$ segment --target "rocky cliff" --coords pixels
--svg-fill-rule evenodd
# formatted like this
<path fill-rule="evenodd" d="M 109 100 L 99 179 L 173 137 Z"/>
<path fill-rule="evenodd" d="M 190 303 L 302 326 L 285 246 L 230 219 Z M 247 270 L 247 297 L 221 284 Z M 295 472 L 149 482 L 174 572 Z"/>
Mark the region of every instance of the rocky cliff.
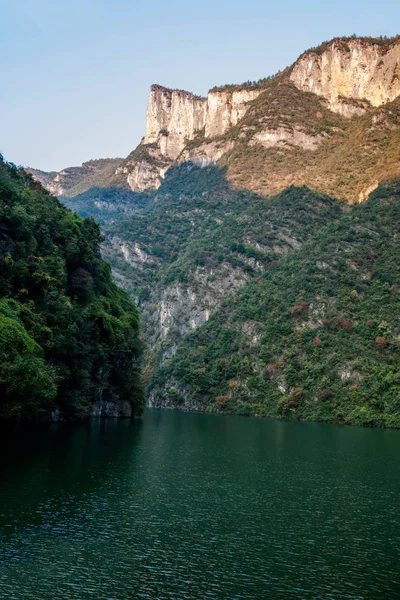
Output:
<path fill-rule="evenodd" d="M 351 114 L 351 105 L 345 100 L 362 101 L 368 101 L 372 106 L 377 107 L 392 101 L 400 95 L 400 40 L 371 40 L 360 38 L 352 39 L 338 39 L 302 55 L 295 64 L 289 78 L 299 89 L 317 94 L 328 100 L 331 110 L 346 114 Z"/>
<path fill-rule="evenodd" d="M 216 162 L 231 146 L 214 142 L 216 138 L 222 136 L 235 126 L 246 113 L 251 103 L 264 90 L 260 89 L 249 89 L 239 86 L 227 86 L 223 88 L 215 88 L 209 92 L 206 99 L 182 90 L 173 90 L 154 84 L 150 91 L 146 123 L 146 133 L 140 145 L 140 158 L 134 154 L 117 170 L 117 174 L 123 173 L 131 190 L 137 192 L 141 192 L 147 189 L 157 189 L 165 175 L 166 170 L 175 163 L 193 159 L 197 163 L 204 166 Z M 147 158 L 143 156 L 143 151 L 148 153 Z"/>
<path fill-rule="evenodd" d="M 175 160 L 189 140 L 193 139 L 196 133 L 205 128 L 207 109 L 207 100 L 182 90 L 173 90 L 157 85 L 152 85 L 150 92 L 146 123 L 146 132 L 143 142 L 145 144 L 155 144 L 159 146 L 162 156 Z"/>
<path fill-rule="evenodd" d="M 394 101 L 400 94 L 399 64 L 400 58 L 400 39 L 338 38 L 306 52 L 288 69 L 274 77 L 257 82 L 213 88 L 205 98 L 180 90 L 171 90 L 158 85 L 152 85 L 147 114 L 146 133 L 140 147 L 149 151 L 151 160 L 138 161 L 135 157 L 122 167 L 131 190 L 140 192 L 147 189 L 157 189 L 168 169 L 174 164 L 189 160 L 203 166 L 215 163 L 229 164 L 229 175 L 232 182 L 243 180 L 243 172 L 248 171 L 249 147 L 256 147 L 252 154 L 260 153 L 259 148 L 270 149 L 278 148 L 284 153 L 295 146 L 311 154 L 335 133 L 338 140 L 346 127 L 345 123 L 337 122 L 334 129 L 330 125 L 323 127 L 324 122 L 333 122 L 332 117 L 324 118 L 326 110 L 338 114 L 345 119 L 358 118 Z M 290 173 L 282 173 L 282 167 L 274 168 L 267 178 L 263 177 L 262 167 L 257 167 L 257 184 L 250 178 L 245 178 L 245 186 L 258 191 L 266 192 L 259 184 L 264 178 L 268 187 L 277 192 L 288 183 L 311 184 L 303 169 L 299 180 L 294 178 L 292 165 L 284 159 L 281 163 L 290 165 Z M 311 111 L 294 121 L 292 116 L 299 113 L 299 105 L 311 104 L 306 95 L 311 93 L 315 98 Z M 247 159 L 239 174 L 234 169 L 238 162 L 230 159 L 243 151 L 245 144 Z M 286 100 L 291 94 L 290 85 L 295 86 L 304 96 L 297 95 L 291 107 Z M 364 191 L 373 184 L 368 180 L 361 184 L 356 198 L 366 198 Z M 321 121 L 319 127 L 310 124 L 316 117 Z M 262 162 L 267 166 L 271 154 Z"/>
<path fill-rule="evenodd" d="M 188 142 L 201 134 L 208 138 L 213 138 L 224 134 L 244 116 L 248 108 L 250 102 L 260 94 L 262 90 L 216 88 L 210 91 L 206 99 L 181 90 L 172 90 L 155 84 L 151 88 L 146 121 L 146 133 L 143 141 L 144 145 L 153 144 L 158 146 L 162 156 L 173 160 L 177 159 Z"/>

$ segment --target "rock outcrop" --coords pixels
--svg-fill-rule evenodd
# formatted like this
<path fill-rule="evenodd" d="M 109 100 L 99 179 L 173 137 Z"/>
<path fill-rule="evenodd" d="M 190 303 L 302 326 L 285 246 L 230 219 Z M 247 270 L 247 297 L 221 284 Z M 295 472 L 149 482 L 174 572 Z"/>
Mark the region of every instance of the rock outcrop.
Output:
<path fill-rule="evenodd" d="M 122 162 L 121 158 L 103 159 L 92 160 L 85 162 L 80 167 L 70 167 L 57 172 L 46 172 L 27 167 L 26 170 L 52 194 L 56 196 L 61 196 L 72 197 L 89 189 L 103 182 L 113 176 L 116 170 Z"/>
<path fill-rule="evenodd" d="M 377 107 L 394 100 L 400 93 L 400 40 L 396 39 L 391 43 L 384 44 L 377 41 L 360 38 L 352 39 L 338 39 L 315 50 L 308 51 L 297 60 L 290 75 L 290 79 L 300 90 L 314 93 L 327 99 L 331 110 L 346 115 L 346 111 L 352 113 L 351 108 L 345 100 L 369 102 L 372 106 Z M 355 104 L 354 109 L 355 114 L 359 108 Z"/>
<path fill-rule="evenodd" d="M 262 93 L 263 89 L 250 89 L 242 88 L 229 90 L 215 88 L 209 92 L 207 102 L 207 111 L 205 127 L 205 138 L 212 138 L 225 134 L 231 127 L 236 125 L 242 117 L 246 114 L 250 102 L 254 100 Z"/>
<path fill-rule="evenodd" d="M 245 115 L 251 102 L 261 93 L 263 89 L 250 89 L 238 87 L 216 88 L 210 91 L 206 99 L 182 90 L 172 90 L 159 85 L 152 85 L 147 109 L 146 132 L 140 145 L 151 155 L 151 160 L 133 158 L 127 161 L 117 170 L 116 174 L 123 174 L 131 190 L 137 192 L 158 188 L 168 168 L 176 161 L 191 160 L 204 166 L 217 161 L 225 152 L 225 148 L 231 149 L 231 143 L 224 146 L 213 141 L 217 137 L 223 135 Z M 202 142 L 189 149 L 188 143 L 195 139 Z"/>
<path fill-rule="evenodd" d="M 154 84 L 151 88 L 147 112 L 146 131 L 143 144 L 157 144 L 163 156 L 175 160 L 188 142 L 194 138 L 195 134 L 205 127 L 207 108 L 207 100 L 185 91 L 168 89 Z"/>
<path fill-rule="evenodd" d="M 151 88 L 147 112 L 146 131 L 142 144 L 158 146 L 163 157 L 175 160 L 190 141 L 201 133 L 207 138 L 213 138 L 224 134 L 244 116 L 248 108 L 249 103 L 257 97 L 262 91 L 261 89 L 231 88 L 216 88 L 210 91 L 206 99 L 181 90 L 173 90 L 154 84 Z"/>

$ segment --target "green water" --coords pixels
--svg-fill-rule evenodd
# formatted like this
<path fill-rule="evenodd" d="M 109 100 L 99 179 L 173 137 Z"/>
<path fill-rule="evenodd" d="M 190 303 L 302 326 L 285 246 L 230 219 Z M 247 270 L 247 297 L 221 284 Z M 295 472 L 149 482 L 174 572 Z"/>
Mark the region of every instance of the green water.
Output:
<path fill-rule="evenodd" d="M 148 411 L 141 422 L 95 420 L 85 425 L 56 425 L 1 433 L 2 473 L 0 491 L 0 598 L 8 600 L 129 599 L 292 599 L 400 599 L 400 432 L 169 412 Z"/>

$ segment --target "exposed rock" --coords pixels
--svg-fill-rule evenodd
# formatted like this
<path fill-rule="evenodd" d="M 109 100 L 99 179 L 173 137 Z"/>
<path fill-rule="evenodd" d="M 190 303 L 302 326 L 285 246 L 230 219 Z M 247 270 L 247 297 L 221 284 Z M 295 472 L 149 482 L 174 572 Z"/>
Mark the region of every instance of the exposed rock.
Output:
<path fill-rule="evenodd" d="M 105 179 L 111 177 L 122 161 L 121 157 L 113 159 L 104 159 L 92 160 L 85 162 L 79 167 L 72 167 L 64 169 L 58 172 L 47 172 L 27 167 L 25 170 L 31 174 L 35 180 L 39 181 L 49 192 L 57 196 L 72 196 L 94 187 Z"/>
<path fill-rule="evenodd" d="M 259 89 L 220 90 L 216 89 L 209 92 L 207 104 L 207 113 L 205 125 L 205 134 L 206 138 L 211 138 L 222 135 L 232 127 L 236 125 L 239 121 L 246 113 L 250 102 L 257 98 L 263 90 Z"/>
<path fill-rule="evenodd" d="M 161 336 L 165 339 L 173 328 L 181 337 L 196 329 L 209 320 L 212 310 L 218 306 L 221 300 L 241 287 L 248 281 L 249 277 L 239 269 L 235 269 L 228 265 L 225 270 L 223 264 L 220 271 L 197 269 L 193 274 L 196 284 L 195 289 L 189 286 L 184 286 L 178 282 L 172 284 L 163 290 L 158 309 L 158 327 L 161 332 Z"/>
<path fill-rule="evenodd" d="M 338 369 L 338 375 L 342 381 L 349 380 L 354 380 L 361 381 L 365 378 L 364 377 L 359 371 L 348 366 L 344 366 Z"/>
<path fill-rule="evenodd" d="M 132 164 L 130 169 L 126 168 L 127 175 L 126 179 L 131 191 L 142 192 L 149 189 L 158 189 L 165 174 L 167 168 L 152 164 L 145 161 L 139 161 Z"/>
<path fill-rule="evenodd" d="M 284 145 L 288 147 L 295 146 L 311 151 L 315 150 L 324 138 L 322 135 L 314 136 L 309 135 L 303 132 L 299 127 L 294 127 L 292 130 L 282 127 L 275 129 L 267 129 L 256 133 L 249 142 L 250 147 L 258 143 L 267 148 L 280 146 Z"/>
<path fill-rule="evenodd" d="M 310 51 L 301 56 L 294 66 L 290 76 L 291 81 L 301 90 L 312 92 L 327 99 L 331 109 L 342 114 L 346 115 L 346 111 L 351 111 L 343 99 L 368 101 L 372 106 L 376 107 L 394 100 L 400 93 L 400 43 L 397 39 L 388 48 L 369 40 L 355 38 L 346 40 L 335 40 L 328 44 L 322 52 Z"/>
<path fill-rule="evenodd" d="M 146 132 L 143 144 L 159 144 L 162 155 L 172 159 L 176 159 L 188 141 L 193 139 L 196 132 L 204 128 L 206 122 L 207 100 L 184 91 L 178 90 L 171 90 L 154 84 L 151 88 L 147 113 Z"/>
<path fill-rule="evenodd" d="M 124 259 L 128 264 L 137 268 L 142 269 L 144 264 L 157 264 L 157 259 L 146 252 L 137 242 L 129 243 L 118 236 L 115 235 L 108 238 L 109 242 L 114 249 L 115 250 L 122 253 Z"/>
<path fill-rule="evenodd" d="M 162 156 L 174 160 L 178 157 L 187 144 L 204 130 L 206 138 L 212 138 L 222 135 L 238 122 L 245 114 L 248 108 L 248 104 L 260 94 L 262 90 L 241 89 L 227 90 L 216 89 L 210 91 L 207 98 L 202 98 L 181 90 L 171 90 L 154 84 L 151 88 L 147 114 L 146 133 L 142 144 L 156 144 L 160 150 Z"/>
<path fill-rule="evenodd" d="M 214 164 L 225 154 L 234 147 L 234 141 L 229 142 L 213 141 L 209 143 L 205 143 L 198 147 L 193 149 L 185 149 L 179 158 L 179 162 L 183 162 L 190 161 L 199 166 L 204 167 Z"/>
<path fill-rule="evenodd" d="M 371 193 L 377 189 L 379 185 L 379 182 L 375 181 L 370 185 L 366 188 L 360 192 L 358 198 L 360 203 L 366 200 L 367 200 Z"/>

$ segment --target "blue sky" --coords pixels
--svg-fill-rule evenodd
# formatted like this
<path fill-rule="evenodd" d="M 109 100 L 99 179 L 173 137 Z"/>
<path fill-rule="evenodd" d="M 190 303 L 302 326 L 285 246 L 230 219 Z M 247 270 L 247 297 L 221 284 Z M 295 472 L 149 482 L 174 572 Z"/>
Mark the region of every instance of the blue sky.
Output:
<path fill-rule="evenodd" d="M 125 156 L 137 145 L 144 133 L 145 117 L 149 86 L 153 83 L 182 88 L 203 95 L 214 85 L 260 78 L 272 74 L 293 62 L 302 51 L 338 35 L 394 35 L 400 32 L 400 0 L 337 0 L 330 2 L 319 0 L 283 0 L 272 2 L 265 0 L 168 0 L 0 0 L 2 55 L 0 61 L 0 150 L 9 161 L 48 170 L 58 170 L 92 158 Z"/>

